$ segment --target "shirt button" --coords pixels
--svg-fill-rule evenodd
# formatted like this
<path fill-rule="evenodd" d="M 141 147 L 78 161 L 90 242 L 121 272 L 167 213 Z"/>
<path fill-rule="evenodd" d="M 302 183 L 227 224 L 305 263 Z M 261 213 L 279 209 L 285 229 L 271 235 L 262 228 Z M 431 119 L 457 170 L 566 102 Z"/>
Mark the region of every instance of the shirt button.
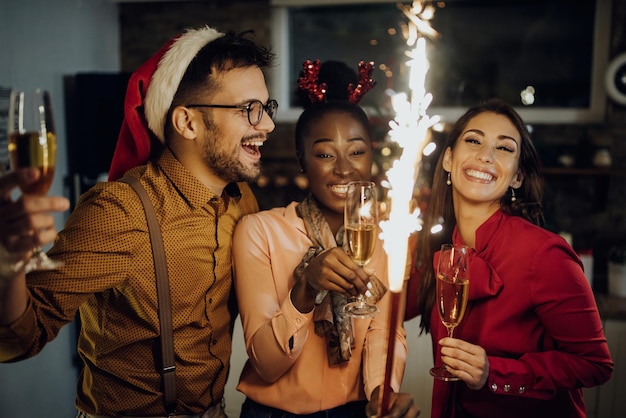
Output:
<path fill-rule="evenodd" d="M 525 386 L 520 386 L 518 390 L 519 395 L 520 394 L 523 394 L 524 393 L 526 389 Z"/>
<path fill-rule="evenodd" d="M 504 392 L 509 392 L 511 387 L 510 384 L 505 384 L 503 388 Z"/>
<path fill-rule="evenodd" d="M 494 382 L 493 384 L 492 382 L 491 389 L 493 392 L 497 392 L 498 387 L 496 383 Z"/>
<path fill-rule="evenodd" d="M 300 324 L 302 322 L 301 319 L 302 318 L 296 318 L 296 323 Z"/>

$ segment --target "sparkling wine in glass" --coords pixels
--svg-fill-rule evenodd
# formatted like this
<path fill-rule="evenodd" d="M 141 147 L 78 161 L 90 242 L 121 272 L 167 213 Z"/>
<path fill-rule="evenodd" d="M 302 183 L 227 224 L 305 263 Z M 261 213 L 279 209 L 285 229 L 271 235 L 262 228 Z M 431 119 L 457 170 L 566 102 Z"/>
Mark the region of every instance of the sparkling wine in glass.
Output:
<path fill-rule="evenodd" d="M 356 181 L 348 184 L 344 213 L 344 222 L 345 236 L 350 257 L 361 267 L 365 266 L 370 260 L 373 255 L 377 236 L 378 205 L 376 195 L 375 183 L 368 181 Z M 364 295 L 360 294 L 344 306 L 344 311 L 348 316 L 363 318 L 374 316 L 379 310 L 375 304 L 368 303 Z"/>
<path fill-rule="evenodd" d="M 440 318 L 442 322 L 447 329 L 449 337 L 453 337 L 454 330 L 461 321 L 465 313 L 468 301 L 469 293 L 469 270 L 468 257 L 469 247 L 461 245 L 443 244 L 440 251 L 439 258 L 436 281 L 436 301 Z M 446 381 L 455 381 L 460 379 L 450 373 L 445 366 L 430 369 L 430 374 L 438 379 Z"/>
<path fill-rule="evenodd" d="M 48 193 L 53 179 L 56 166 L 56 154 L 57 144 L 49 92 L 37 89 L 33 91 L 12 90 L 9 98 L 8 131 L 8 147 L 10 162 L 12 170 L 27 167 L 35 167 L 39 169 L 40 175 L 38 181 L 22 188 L 22 193 L 34 195 L 44 195 Z M 30 260 L 24 266 L 26 272 L 38 269 L 54 269 L 60 267 L 62 263 L 48 258 L 41 248 L 33 248 L 33 254 Z"/>

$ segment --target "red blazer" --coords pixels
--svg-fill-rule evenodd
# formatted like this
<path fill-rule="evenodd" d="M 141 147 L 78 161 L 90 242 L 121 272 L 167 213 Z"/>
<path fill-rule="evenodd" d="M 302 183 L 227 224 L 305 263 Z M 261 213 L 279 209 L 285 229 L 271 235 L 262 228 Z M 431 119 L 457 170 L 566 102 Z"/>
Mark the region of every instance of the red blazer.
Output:
<path fill-rule="evenodd" d="M 586 417 L 581 387 L 601 385 L 610 378 L 613 366 L 593 292 L 584 274 L 580 259 L 567 242 L 557 235 L 516 216 L 509 216 L 498 210 L 476 231 L 476 248 L 470 251 L 470 301 L 464 318 L 455 331 L 455 337 L 483 347 L 487 353 L 490 365 L 489 377 L 484 387 L 477 391 L 469 389 L 463 382 L 451 383 L 435 381 L 433 391 L 432 417 L 529 418 Z M 435 365 L 441 365 L 438 340 L 448 335 L 435 306 L 432 313 L 431 328 Z M 453 242 L 463 244 L 460 234 L 455 228 Z"/>

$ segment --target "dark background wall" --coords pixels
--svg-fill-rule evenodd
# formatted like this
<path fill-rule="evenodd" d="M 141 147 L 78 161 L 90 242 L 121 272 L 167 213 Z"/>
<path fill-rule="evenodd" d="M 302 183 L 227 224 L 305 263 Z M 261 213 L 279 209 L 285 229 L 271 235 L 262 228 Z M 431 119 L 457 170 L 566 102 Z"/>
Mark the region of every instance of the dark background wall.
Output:
<path fill-rule="evenodd" d="M 601 292 L 606 291 L 606 255 L 613 244 L 626 241 L 626 189 L 624 183 L 626 172 L 626 107 L 615 103 L 608 98 L 605 123 L 589 125 L 571 124 L 533 126 L 533 135 L 545 163 L 546 191 L 544 205 L 546 209 L 547 227 L 557 232 L 565 231 L 572 234 L 574 247 L 581 250 L 592 249 L 594 256 L 594 287 Z M 171 37 L 187 28 L 207 24 L 222 30 L 232 29 L 236 31 L 254 29 L 256 38 L 261 44 L 270 45 L 271 32 L 269 0 L 211 1 L 191 2 L 122 3 L 119 8 L 122 71 L 131 72 Z M 262 149 L 265 175 L 257 186 L 261 207 L 281 205 L 301 197 L 303 191 L 297 186 L 298 170 L 293 151 L 293 123 L 279 123 L 271 138 Z M 626 0 L 614 0 L 611 27 L 610 58 L 626 51 Z M 595 151 L 601 148 L 609 149 L 614 163 L 610 168 L 596 168 L 591 161 Z M 559 166 L 558 157 L 566 152 L 578 158 L 575 167 L 568 169 Z"/>

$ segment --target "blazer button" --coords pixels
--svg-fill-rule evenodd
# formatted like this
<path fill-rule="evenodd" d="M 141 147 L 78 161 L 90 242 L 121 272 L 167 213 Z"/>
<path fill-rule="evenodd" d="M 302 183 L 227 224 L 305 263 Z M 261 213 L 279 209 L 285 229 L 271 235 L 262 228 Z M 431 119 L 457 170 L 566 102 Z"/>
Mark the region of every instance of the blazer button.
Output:
<path fill-rule="evenodd" d="M 503 388 L 504 392 L 509 392 L 511 388 L 511 385 L 509 384 L 505 384 Z"/>
<path fill-rule="evenodd" d="M 520 386 L 518 389 L 518 393 L 521 394 L 523 394 L 525 391 L 526 390 L 525 386 Z"/>
<path fill-rule="evenodd" d="M 494 382 L 493 384 L 492 382 L 491 389 L 493 392 L 497 392 L 498 388 L 497 384 Z"/>

